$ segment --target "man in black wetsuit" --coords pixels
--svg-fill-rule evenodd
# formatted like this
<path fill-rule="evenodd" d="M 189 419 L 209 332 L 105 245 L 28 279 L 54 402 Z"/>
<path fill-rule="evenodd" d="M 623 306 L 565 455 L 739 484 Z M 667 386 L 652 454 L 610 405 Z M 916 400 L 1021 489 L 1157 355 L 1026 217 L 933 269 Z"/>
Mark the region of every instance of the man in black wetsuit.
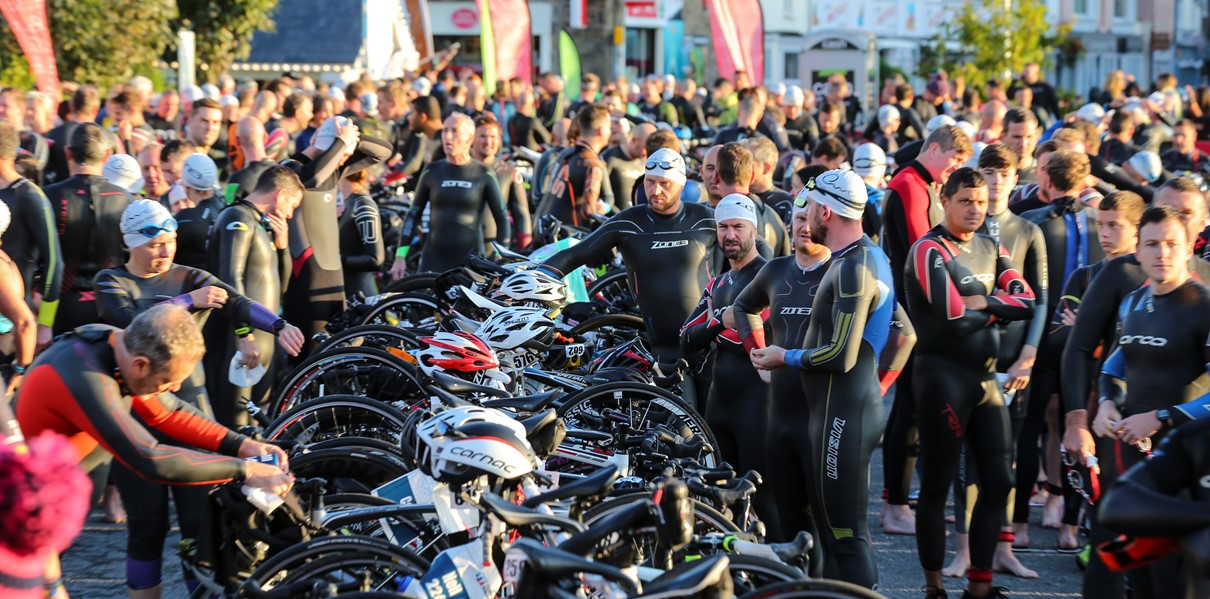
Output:
<path fill-rule="evenodd" d="M 964 597 L 1003 596 L 1000 588 L 991 588 L 993 559 L 1009 493 L 1012 487 L 1011 444 L 1008 413 L 994 373 L 999 350 L 999 329 L 994 322 L 1030 319 L 1034 313 L 1034 295 L 1004 249 L 990 237 L 976 233 L 986 217 L 987 186 L 976 170 L 964 167 L 952 173 L 942 190 L 943 222 L 914 243 L 903 280 L 910 311 L 919 339 L 915 356 L 914 396 L 918 404 L 922 473 L 916 527 L 918 550 L 926 581 L 926 597 L 945 597 L 941 570 L 945 552 L 944 506 L 956 473 L 963 442 L 980 473 L 980 492 L 970 524 L 971 567 L 968 572 L 969 585 Z"/>
<path fill-rule="evenodd" d="M 472 120 L 464 114 L 456 113 L 447 118 L 441 137 L 446 157 L 430 165 L 422 174 L 409 212 L 402 227 L 392 274 L 396 279 L 406 273 L 406 260 L 426 207 L 430 210 L 428 231 L 419 264 L 419 271 L 440 273 L 464 265 L 469 255 L 482 253 L 484 246 L 482 215 L 489 210 L 496 224 L 496 242 L 507 245 L 510 238 L 510 224 L 504 209 L 499 185 L 491 168 L 471 157 L 471 145 L 475 128 Z"/>
<path fill-rule="evenodd" d="M 740 473 L 753 469 L 765 474 L 765 421 L 768 387 L 753 367 L 737 333 L 723 324 L 723 314 L 734 302 L 736 297 L 754 278 L 765 262 L 756 250 L 758 220 L 755 207 L 746 195 L 733 194 L 723 198 L 715 208 L 717 239 L 730 266 L 727 272 L 712 279 L 706 287 L 699 303 L 681 330 L 681 346 L 684 356 L 700 356 L 712 344 L 715 348 L 712 375 L 705 407 L 705 417 L 718 442 L 720 455 Z M 763 491 L 757 498 L 758 516 L 769 526 L 776 522 L 771 495 Z"/>
<path fill-rule="evenodd" d="M 791 214 L 790 208 L 795 196 L 774 185 L 774 174 L 779 158 L 778 150 L 771 140 L 763 137 L 750 137 L 743 142 L 752 154 L 754 165 L 754 177 L 749 189 L 751 193 L 759 197 L 763 204 L 771 208 L 778 214 Z M 787 247 L 787 253 L 792 249 Z"/>
<path fill-rule="evenodd" d="M 1197 137 L 1197 131 L 1193 122 L 1189 120 L 1182 120 L 1173 127 L 1173 141 L 1172 148 L 1160 155 L 1164 169 L 1179 176 L 1189 174 L 1196 175 L 1205 179 L 1210 176 L 1210 156 L 1200 150 L 1196 147 Z"/>
<path fill-rule="evenodd" d="M 225 207 L 225 203 L 217 193 L 218 186 L 217 167 L 212 159 L 205 154 L 197 153 L 187 157 L 183 164 L 180 184 L 185 192 L 186 200 L 178 202 L 175 207 L 179 209 L 174 215 L 179 226 L 176 236 L 176 262 L 191 267 L 201 269 L 206 265 L 207 245 L 211 225 L 220 211 Z"/>
<path fill-rule="evenodd" d="M 292 280 L 282 300 L 283 314 L 303 329 L 308 338 L 323 330 L 329 320 L 345 309 L 344 280 L 340 257 L 338 219 L 336 212 L 337 183 L 340 178 L 386 161 L 391 155 L 391 147 L 381 139 L 361 135 L 356 126 L 343 117 L 333 117 L 322 124 L 313 137 L 311 146 L 290 157 L 302 165 L 298 174 L 306 189 L 301 206 L 289 223 L 289 247 L 292 260 Z M 308 341 L 307 352 L 313 348 L 313 342 Z"/>
<path fill-rule="evenodd" d="M 770 252 L 770 257 L 788 255 L 791 250 L 784 222 L 773 207 L 761 200 L 759 196 L 751 193 L 750 185 L 756 176 L 756 167 L 751 153 L 742 143 L 732 142 L 710 148 L 703 160 L 702 174 L 705 181 L 709 205 L 716 205 L 724 196 L 736 193 L 747 196 L 752 199 L 757 211 L 759 223 L 758 232 Z"/>
<path fill-rule="evenodd" d="M 496 177 L 511 225 L 516 248 L 526 248 L 532 242 L 532 226 L 529 208 L 529 202 L 521 175 L 514 165 L 497 157 L 502 145 L 501 130 L 499 124 L 489 112 L 475 120 L 475 134 L 471 147 L 471 158 L 489 166 Z M 496 224 L 489 208 L 485 206 L 483 216 L 484 230 L 483 235 L 485 239 L 494 239 L 498 237 Z"/>
<path fill-rule="evenodd" d="M 122 220 L 123 238 L 131 254 L 125 265 L 101 271 L 95 279 L 98 310 L 103 323 L 116 327 L 127 327 L 137 315 L 162 302 L 189 309 L 202 326 L 212 308 L 221 311 L 238 327 L 250 326 L 270 333 L 279 317 L 262 306 L 240 295 L 205 271 L 173 263 L 179 231 L 167 209 L 154 200 L 136 200 L 124 212 Z M 167 487 L 143 480 L 127 468 L 117 468 L 112 472 L 129 515 L 127 551 L 127 585 L 132 590 L 149 590 L 159 586 L 164 539 L 169 528 L 168 489 L 172 489 L 181 523 L 182 538 L 196 538 L 209 488 Z M 210 419 L 214 416 L 206 393 L 204 372 L 200 363 L 174 394 Z M 285 326 L 279 339 L 289 353 L 297 353 L 303 342 L 302 333 L 295 327 Z M 166 438 L 156 436 L 162 442 L 171 442 Z M 200 158 L 210 161 L 208 156 L 197 154 Z"/>
<path fill-rule="evenodd" d="M 44 345 L 50 341 L 62 282 L 63 268 L 59 239 L 55 229 L 55 220 L 50 203 L 39 187 L 17 173 L 14 163 L 19 149 L 18 132 L 7 123 L 0 122 L 0 200 L 9 208 L 10 224 L 0 237 L 4 250 L 12 259 L 20 272 L 27 300 L 31 307 L 34 291 L 40 292 L 41 298 L 38 315 L 38 346 Z"/>
<path fill-rule="evenodd" d="M 867 197 L 863 180 L 851 171 L 831 170 L 815 178 L 807 188 L 812 239 L 832 249 L 832 260 L 819 285 L 802 350 L 771 346 L 761 349 L 763 334 L 744 344 L 751 347 L 751 362 L 764 371 L 787 366 L 801 369 L 805 397 L 811 398 L 806 439 L 802 439 L 799 423 L 777 423 L 772 434 L 784 439 L 789 427 L 799 429 L 798 447 L 805 441 L 809 444 L 806 455 L 813 455 L 819 471 L 802 473 L 813 484 L 808 493 L 826 558 L 824 575 L 871 588 L 877 584 L 878 572 L 866 523 L 870 457 L 882 430 L 882 405 L 877 373 L 879 355 L 887 341 L 895 305 L 890 265 L 884 253 L 864 234 L 861 223 Z"/>
<path fill-rule="evenodd" d="M 608 188 L 608 181 L 605 165 L 599 154 L 607 146 L 611 130 L 610 116 L 605 108 L 594 105 L 583 108 L 575 117 L 581 134 L 570 153 L 565 153 L 562 166 L 551 173 L 551 185 L 534 213 L 537 220 L 549 213 L 565 224 L 588 228 L 591 215 L 603 214 L 602 198 L 613 195 Z"/>
<path fill-rule="evenodd" d="M 409 182 L 418 178 L 424 167 L 428 165 L 435 159 L 434 155 L 440 144 L 438 137 L 442 130 L 441 107 L 437 99 L 431 96 L 420 96 L 412 101 L 408 122 L 410 135 L 403 140 L 402 145 L 394 151 L 400 155 L 400 162 L 392 166 L 395 171 L 413 178 Z M 410 184 L 409 189 L 415 189 L 415 184 Z"/>
<path fill-rule="evenodd" d="M 649 136 L 656 131 L 656 127 L 649 123 L 643 123 L 636 126 L 623 138 L 623 142 L 601 152 L 600 157 L 604 164 L 613 195 L 614 208 L 619 211 L 630 208 L 636 182 L 643 176 L 645 161 L 647 156 L 646 145 Z"/>
<path fill-rule="evenodd" d="M 1118 346 L 1104 363 L 1099 383 L 1098 411 L 1092 430 L 1100 437 L 1097 448 L 1101 484 L 1109 486 L 1121 472 L 1146 459 L 1145 450 L 1174 426 L 1210 415 L 1205 406 L 1210 383 L 1205 370 L 1210 361 L 1210 290 L 1195 280 L 1188 268 L 1190 253 L 1185 220 L 1177 209 L 1161 205 L 1145 211 L 1140 222 L 1137 258 L 1150 283 L 1126 296 L 1119 311 Z M 1183 597 L 1180 560 L 1174 555 L 1127 574 L 1134 597 Z M 1119 596 L 1123 590 L 1121 577 L 1111 574 L 1095 577 L 1085 576 L 1084 596 Z M 1116 533 L 1097 523 L 1093 529 L 1091 542 L 1096 546 L 1113 538 Z"/>
<path fill-rule="evenodd" d="M 764 112 L 764 106 L 756 94 L 749 94 L 738 101 L 738 116 L 733 124 L 720 130 L 712 141 L 712 145 L 720 145 L 731 142 L 741 141 L 749 137 L 762 134 L 758 131 Z"/>
<path fill-rule="evenodd" d="M 184 138 L 196 146 L 196 152 L 206 154 L 214 160 L 222 176 L 233 174 L 228 168 L 228 160 L 227 151 L 219 143 L 219 138 L 223 131 L 223 121 L 222 110 L 218 102 L 209 98 L 203 98 L 193 103 L 189 110 L 188 118 L 185 125 Z"/>
<path fill-rule="evenodd" d="M 1034 313 L 1031 318 L 1009 322 L 1000 326 L 1000 346 L 996 366 L 997 372 L 1008 374 L 1003 390 L 1021 395 L 1029 386 L 1050 315 L 1047 311 L 1047 250 L 1041 230 L 1033 223 L 1015 215 L 1008 208 L 1008 200 L 1016 183 L 1018 156 L 1005 144 L 995 143 L 985 147 L 979 158 L 979 170 L 988 188 L 988 215 L 978 232 L 989 236 L 1006 250 L 1014 267 L 1020 272 L 1035 295 Z M 1037 476 L 1037 443 L 1045 408 L 1043 403 L 1031 416 L 1032 435 L 1018 446 L 1017 453 L 1028 455 L 1029 464 L 1018 460 L 1018 485 L 1024 484 L 1023 490 L 1019 490 L 1015 504 L 1014 520 L 1029 516 L 1029 496 Z M 959 471 L 967 475 L 959 477 L 955 493 L 955 512 L 959 519 L 956 557 L 945 569 L 946 574 L 961 576 L 969 568 L 969 551 L 965 519 L 970 487 L 977 485 L 977 472 L 972 465 Z M 1012 552 L 1013 538 L 1006 519 L 1004 532 L 1000 536 L 993 562 L 994 569 L 1032 578 L 1038 575 L 1022 565 Z M 1026 418 L 1027 400 L 1022 399 L 1010 405 L 1012 439 L 1017 439 Z M 1029 470 L 1029 474 L 1023 478 L 1021 470 Z"/>
<path fill-rule="evenodd" d="M 66 149 L 71 177 L 46 188 L 46 195 L 55 213 L 64 266 L 60 303 L 54 320 L 53 331 L 56 336 L 82 325 L 98 322 L 92 279 L 99 270 L 117 266 L 125 261 L 125 252 L 122 244 L 119 223 L 123 211 L 133 199 L 127 191 L 109 183 L 100 175 L 104 164 L 111 152 L 107 135 L 97 124 L 86 123 L 76 126 Z"/>
<path fill-rule="evenodd" d="M 535 101 L 532 92 L 525 91 L 516 97 L 517 113 L 507 121 L 510 143 L 513 147 L 524 148 L 537 152 L 551 144 L 551 133 L 534 114 L 535 108 Z"/>
<path fill-rule="evenodd" d="M 279 313 L 284 288 L 289 280 L 291 271 L 287 222 L 299 206 L 305 191 L 296 173 L 283 166 L 273 166 L 263 174 L 251 194 L 221 211 L 211 229 L 208 251 L 208 270 L 238 293 L 264 306 L 273 314 Z M 213 373 L 226 372 L 234 354 L 242 347 L 238 339 L 253 334 L 260 364 L 270 370 L 253 388 L 236 388 L 219 375 L 208 380 L 211 400 L 218 421 L 224 423 L 246 422 L 247 414 L 236 406 L 242 397 L 248 397 L 258 405 L 265 405 L 275 377 L 273 372 L 275 339 L 270 335 L 245 329 L 235 330 L 233 323 L 212 319 L 207 329 L 212 358 L 207 359 L 207 370 Z M 280 333 L 286 322 L 275 321 L 274 331 Z"/>
<path fill-rule="evenodd" d="M 607 255 L 610 250 L 617 249 L 623 256 L 632 289 L 637 290 L 642 314 L 653 353 L 664 370 L 681 360 L 679 328 L 696 306 L 710 278 L 708 262 L 718 239 L 712 211 L 707 205 L 682 203 L 681 192 L 686 181 L 684 159 L 673 150 L 661 149 L 648 157 L 644 182 L 648 203 L 630 208 L 617 214 L 577 245 L 555 254 L 542 265 L 557 277 Z"/>
<path fill-rule="evenodd" d="M 1033 183 L 1037 181 L 1035 172 L 1036 164 L 1034 157 L 1034 152 L 1038 144 L 1038 120 L 1032 111 L 1015 106 L 1006 113 L 1003 122 L 1003 137 L 1001 141 L 1019 157 L 1019 161 L 1017 165 L 1017 178 L 1019 184 Z"/>

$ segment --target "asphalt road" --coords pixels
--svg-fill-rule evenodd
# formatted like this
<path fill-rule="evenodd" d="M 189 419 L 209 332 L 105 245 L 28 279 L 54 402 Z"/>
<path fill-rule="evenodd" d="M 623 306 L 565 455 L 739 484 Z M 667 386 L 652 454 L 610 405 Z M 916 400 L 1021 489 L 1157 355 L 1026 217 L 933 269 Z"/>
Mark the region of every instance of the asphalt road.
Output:
<path fill-rule="evenodd" d="M 101 511 L 95 511 L 74 546 L 64 557 L 63 567 L 68 590 L 73 597 L 87 599 L 117 599 L 127 596 L 124 583 L 124 552 L 126 536 L 124 525 L 106 524 L 100 520 Z M 876 451 L 871 467 L 871 480 L 875 482 L 871 491 L 870 529 L 874 532 L 874 541 L 880 572 L 881 592 L 891 599 L 918 599 L 923 578 L 918 564 L 914 537 L 884 535 L 878 523 L 882 473 L 881 451 Z M 1039 579 L 1027 580 L 998 575 L 995 584 L 1007 587 L 1014 597 L 1080 597 L 1081 572 L 1077 569 L 1074 556 L 1069 554 L 1031 552 L 1017 554 L 1023 563 L 1041 574 Z M 186 595 L 175 550 L 178 539 L 175 528 L 167 543 L 164 556 L 165 572 L 165 599 L 184 599 Z M 1056 531 L 1044 530 L 1040 527 L 1041 508 L 1034 508 L 1031 515 L 1031 538 L 1034 549 L 1057 547 Z M 964 581 L 953 579 L 948 586 L 952 589 L 964 588 Z M 961 592 L 951 590 L 951 596 L 958 598 Z"/>

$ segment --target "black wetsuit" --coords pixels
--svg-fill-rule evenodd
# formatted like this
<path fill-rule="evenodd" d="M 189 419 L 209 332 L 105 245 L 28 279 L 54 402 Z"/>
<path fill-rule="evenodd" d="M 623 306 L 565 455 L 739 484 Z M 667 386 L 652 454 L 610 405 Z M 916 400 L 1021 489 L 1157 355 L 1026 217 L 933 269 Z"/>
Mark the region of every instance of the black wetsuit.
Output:
<path fill-rule="evenodd" d="M 405 188 L 410 191 L 415 189 L 419 175 L 430 162 L 437 160 L 433 156 L 434 150 L 440 150 L 441 142 L 437 139 L 431 139 L 423 133 L 413 132 L 404 142 L 399 152 L 401 156 L 401 162 L 394 166 L 394 170 L 410 177 Z"/>
<path fill-rule="evenodd" d="M 994 374 L 1001 340 L 997 321 L 1030 319 L 1034 314 L 1035 297 L 1003 248 L 987 235 L 976 234 L 968 241 L 960 241 L 940 224 L 914 244 L 905 273 L 905 290 L 910 314 L 919 338 L 915 350 L 913 386 L 918 410 L 923 471 L 916 518 L 918 553 L 924 571 L 940 571 L 945 552 L 944 507 L 956 474 L 961 448 L 966 444 L 980 475 L 980 491 L 970 524 L 971 581 L 990 581 L 993 556 L 1012 484 L 1011 439 L 1008 414 Z M 987 296 L 988 309 L 975 311 L 965 308 L 962 296 Z"/>
<path fill-rule="evenodd" d="M 1099 385 L 1101 397 L 1116 403 L 1123 418 L 1163 408 L 1169 409 L 1175 423 L 1187 422 L 1190 418 L 1179 405 L 1199 398 L 1210 389 L 1210 377 L 1205 370 L 1210 357 L 1210 290 L 1192 279 L 1165 295 L 1155 295 L 1149 285 L 1127 295 L 1119 311 L 1118 346 L 1105 362 Z M 1183 595 L 1178 560 L 1173 556 L 1127 574 L 1136 597 L 1178 597 Z M 1096 441 L 1102 488 L 1106 488 L 1123 472 L 1145 459 L 1145 454 L 1115 439 L 1098 437 Z M 1123 592 L 1122 577 L 1105 571 L 1099 564 L 1093 570 L 1097 575 L 1085 575 L 1084 596 L 1114 596 Z M 1113 539 L 1117 532 L 1094 524 L 1091 541 L 1094 546 Z M 1163 428 L 1150 439 L 1157 444 L 1166 433 Z M 1199 416 L 1207 411 L 1200 407 L 1188 410 Z"/>
<path fill-rule="evenodd" d="M 789 221 L 792 214 L 794 196 L 791 194 L 777 187 L 771 187 L 770 189 L 758 194 L 753 192 L 764 204 L 775 211 L 784 224 Z M 786 249 L 787 253 L 791 253 L 792 248 L 788 247 Z M 789 246 L 787 235 L 786 245 Z"/>
<path fill-rule="evenodd" d="M 97 272 L 124 263 L 126 252 L 120 230 L 121 215 L 132 200 L 129 193 L 98 176 L 77 175 L 46 188 L 46 194 L 55 213 L 64 266 L 60 301 L 53 329 L 54 334 L 58 335 L 85 324 L 99 322 L 92 282 Z"/>
<path fill-rule="evenodd" d="M 620 251 L 626 265 L 631 289 L 635 290 L 654 354 L 664 364 L 672 364 L 681 357 L 679 329 L 699 302 L 701 291 L 710 280 L 708 261 L 717 242 L 716 225 L 712 211 L 707 205 L 682 203 L 676 213 L 669 215 L 655 213 L 647 206 L 636 206 L 617 214 L 577 245 L 557 253 L 545 262 L 545 266 L 553 268 L 559 276 L 607 255 L 612 248 Z"/>
<path fill-rule="evenodd" d="M 802 349 L 787 350 L 786 365 L 801 369 L 804 395 L 810 399 L 806 440 L 809 445 L 804 449 L 798 423 L 777 422 L 774 434 L 784 439 L 790 429 L 798 429 L 800 453 L 813 455 L 814 468 L 802 474 L 812 485 L 809 497 L 826 557 L 825 576 L 869 587 L 877 585 L 878 573 L 867 525 L 867 511 L 870 457 L 883 430 L 882 403 L 877 373 L 878 357 L 889 335 L 895 303 L 890 265 L 884 253 L 866 236 L 833 254 L 814 301 L 811 320 Z"/>
<path fill-rule="evenodd" d="M 797 119 L 786 121 L 785 128 L 791 149 L 809 152 L 818 143 L 819 135 L 818 126 L 813 116 L 804 110 Z"/>
<path fill-rule="evenodd" d="M 484 246 L 482 215 L 486 209 L 490 211 L 497 224 L 496 241 L 506 245 L 511 236 L 499 186 L 491 168 L 473 159 L 461 166 L 443 160 L 433 163 L 422 174 L 409 212 L 401 230 L 399 247 L 409 246 L 427 205 L 430 211 L 429 229 L 420 262 L 420 271 L 440 273 L 464 265 L 471 254 L 480 254 Z"/>
<path fill-rule="evenodd" d="M 776 542 L 790 541 L 802 529 L 819 539 L 815 521 L 808 510 L 809 482 L 815 478 L 806 474 L 814 468 L 813 452 L 800 453 L 788 450 L 802 446 L 803 430 L 809 422 L 809 411 L 800 372 L 789 367 L 770 370 L 769 401 L 762 425 L 751 434 L 759 433 L 766 452 L 768 469 L 764 474 L 770 488 L 759 491 L 773 496 L 777 521 L 766 521 L 769 537 Z M 756 330 L 764 331 L 768 344 L 788 349 L 800 349 L 806 339 L 814 298 L 829 263 L 826 259 L 806 269 L 800 267 L 793 255 L 769 260 L 757 274 L 753 281 L 739 293 L 734 303 L 736 332 L 741 340 L 746 340 Z M 823 565 L 822 543 L 815 543 L 811 556 L 812 576 L 822 577 Z M 777 424 L 795 422 L 796 432 Z"/>
<path fill-rule="evenodd" d="M 380 215 L 377 204 L 369 195 L 356 193 L 344 199 L 344 211 L 340 218 L 339 224 L 341 261 L 343 270 L 345 291 L 352 297 L 358 294 L 368 297 L 378 294 L 376 274 L 384 262 L 385 254 Z"/>
<path fill-rule="evenodd" d="M 535 117 L 517 113 L 507 123 L 510 142 L 513 147 L 524 147 L 534 151 L 542 151 L 543 147 L 550 144 L 550 134 L 544 125 Z"/>
<path fill-rule="evenodd" d="M 271 167 L 278 164 L 268 159 L 251 163 L 231 175 L 224 189 L 225 203 L 230 204 L 236 199 L 242 199 L 253 191 L 261 175 Z"/>
<path fill-rule="evenodd" d="M 699 354 L 714 345 L 713 370 L 706 403 L 706 420 L 716 438 L 720 455 L 740 473 L 755 469 L 765 475 L 765 431 L 768 400 L 768 386 L 760 379 L 736 331 L 722 326 L 722 313 L 735 302 L 736 296 L 750 284 L 766 262 L 757 255 L 739 271 L 733 270 L 712 279 L 706 287 L 699 303 L 681 330 L 681 345 L 684 356 Z M 774 523 L 775 514 L 770 493 L 758 493 L 756 504 L 758 514 L 767 527 Z"/>
<path fill-rule="evenodd" d="M 1098 156 L 1107 161 L 1116 165 L 1120 165 L 1130 159 L 1133 155 L 1142 149 L 1129 142 L 1124 142 L 1115 138 L 1107 137 L 1101 144 Z"/>
<path fill-rule="evenodd" d="M 562 194 L 556 195 L 547 190 L 535 212 L 537 219 L 549 213 L 565 224 L 586 227 L 590 221 L 590 208 L 585 201 L 586 180 L 591 169 L 600 168 L 604 176 L 605 164 L 597 153 L 587 145 L 579 143 L 565 156 L 562 165 L 556 165 L 551 173 L 552 187 L 557 187 L 556 180 L 562 180 Z M 602 177 L 599 199 L 604 199 L 610 196 L 607 177 Z"/>
<path fill-rule="evenodd" d="M 1038 473 L 1038 441 L 1044 422 L 1046 403 L 1056 384 L 1058 354 L 1051 353 L 1043 340 L 1052 311 L 1048 309 L 1049 303 L 1048 249 L 1041 229 L 1035 224 L 1006 209 L 998 215 L 989 214 L 979 232 L 987 234 L 1007 251 L 1014 266 L 1023 276 L 1035 296 L 1034 314 L 1030 319 L 1009 322 L 1001 325 L 1000 340 L 1000 354 L 997 361 L 997 372 L 1007 372 L 1019 357 L 1024 345 L 1035 347 L 1039 356 L 1031 373 L 1046 371 L 1044 376 L 1049 376 L 1047 399 L 1035 403 L 1021 393 L 1009 408 L 1017 458 L 1016 483 L 1018 491 L 1014 505 L 1014 520 L 1027 523 L 1029 512 L 1029 497 Z M 955 495 L 956 503 L 964 503 L 965 493 Z M 962 469 L 969 474 L 975 469 Z M 960 529 L 966 526 L 963 518 Z M 975 480 L 968 476 L 966 482 Z"/>
<path fill-rule="evenodd" d="M 174 216 L 178 221 L 176 263 L 202 270 L 206 266 L 207 248 L 211 227 L 218 213 L 226 206 L 221 197 L 214 196 L 199 203 L 194 207 L 182 210 Z"/>
<path fill-rule="evenodd" d="M 277 249 L 267 220 L 254 205 L 244 200 L 237 200 L 234 204 L 224 209 L 215 220 L 208 249 L 208 270 L 240 294 L 264 306 L 272 313 L 279 313 L 284 288 L 289 280 L 291 263 L 288 251 Z M 246 396 L 259 405 L 265 405 L 274 379 L 273 362 L 276 341 L 273 335 L 251 331 L 261 355 L 261 364 L 269 370 L 257 385 L 251 388 L 236 388 L 223 376 L 212 377 L 208 385 L 217 420 L 225 424 L 241 420 L 243 411 L 237 408 L 237 401 Z M 236 349 L 236 338 L 232 332 L 237 324 L 222 318 L 210 319 L 206 329 L 208 349 L 207 368 L 212 373 L 226 373 Z"/>
<path fill-rule="evenodd" d="M 1169 537 L 1178 539 L 1192 535 L 1193 549 L 1200 550 L 1200 561 L 1192 562 L 1188 553 L 1184 557 L 1182 570 L 1188 599 L 1205 598 L 1210 582 L 1205 574 L 1205 532 L 1210 524 L 1210 511 L 1206 508 L 1210 497 L 1210 444 L 1205 443 L 1210 434 L 1210 420 L 1179 426 L 1170 432 L 1154 451 L 1150 459 L 1140 461 L 1109 487 L 1098 508 L 1099 520 L 1109 529 L 1138 538 L 1151 537 Z"/>
<path fill-rule="evenodd" d="M 606 171 L 614 197 L 615 208 L 620 211 L 630 207 L 635 185 L 645 174 L 645 161 L 643 157 L 628 158 L 619 145 L 601 152 L 601 158 L 605 164 Z"/>
<path fill-rule="evenodd" d="M 9 227 L 0 238 L 4 250 L 12 259 L 21 273 L 28 303 L 32 304 L 33 292 L 38 291 L 42 296 L 38 323 L 45 326 L 53 326 L 60 295 L 64 268 L 55 218 L 51 205 L 41 189 L 23 177 L 0 191 L 0 200 L 8 206 L 11 217 Z"/>
<path fill-rule="evenodd" d="M 392 153 L 391 145 L 380 139 L 363 135 L 356 149 L 342 166 L 341 159 L 345 150 L 345 143 L 338 139 L 329 150 L 312 161 L 302 152 L 291 157 L 303 164 L 299 177 L 306 189 L 300 206 L 289 221 L 289 248 L 293 263 L 293 280 L 281 301 L 285 317 L 301 329 L 308 340 L 300 359 L 314 347 L 313 335 L 323 330 L 329 320 L 344 310 L 346 297 L 343 287 L 344 278 L 341 266 L 339 230 L 336 209 L 337 184 L 341 178 L 386 161 Z"/>
<path fill-rule="evenodd" d="M 1195 148 L 1192 154 L 1185 154 L 1174 148 L 1161 155 L 1161 162 L 1165 170 L 1175 173 L 1189 173 L 1198 175 L 1204 178 L 1210 177 L 1210 156 Z"/>
<path fill-rule="evenodd" d="M 676 108 L 679 123 L 694 130 L 707 126 L 708 124 L 705 116 L 702 107 L 698 104 L 681 96 L 675 96 L 669 102 Z"/>
<path fill-rule="evenodd" d="M 497 159 L 489 165 L 496 178 L 507 214 L 510 218 L 513 237 L 518 240 L 517 247 L 522 247 L 520 239 L 530 239 L 532 235 L 532 226 L 528 200 L 522 177 L 513 164 Z M 482 214 L 485 239 L 499 239 L 496 224 L 489 207 L 485 206 Z"/>

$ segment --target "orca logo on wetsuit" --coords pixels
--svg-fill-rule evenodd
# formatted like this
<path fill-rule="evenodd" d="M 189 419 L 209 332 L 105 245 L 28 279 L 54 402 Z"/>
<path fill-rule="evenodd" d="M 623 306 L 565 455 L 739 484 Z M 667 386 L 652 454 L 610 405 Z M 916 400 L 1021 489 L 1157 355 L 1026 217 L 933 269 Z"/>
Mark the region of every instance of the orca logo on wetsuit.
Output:
<path fill-rule="evenodd" d="M 965 285 L 974 282 L 989 283 L 993 282 L 995 275 L 992 273 L 979 273 L 966 276 L 961 279 L 960 284 Z"/>
<path fill-rule="evenodd" d="M 812 311 L 812 307 L 782 307 L 780 314 L 783 315 L 791 315 L 810 316 Z"/>
<path fill-rule="evenodd" d="M 1119 340 L 1119 345 L 1137 344 L 1146 345 L 1157 347 L 1165 347 L 1168 342 L 1167 338 L 1142 335 L 1123 335 Z"/>
<path fill-rule="evenodd" d="M 653 250 L 685 247 L 689 245 L 689 240 L 676 240 L 674 241 L 653 241 L 651 249 Z"/>
<path fill-rule="evenodd" d="M 234 221 L 227 225 L 226 229 L 232 231 L 246 231 L 250 229 L 245 223 L 238 221 Z"/>
<path fill-rule="evenodd" d="M 446 180 L 442 182 L 441 187 L 444 188 L 456 187 L 468 189 L 472 189 L 472 183 L 468 181 L 460 180 Z"/>

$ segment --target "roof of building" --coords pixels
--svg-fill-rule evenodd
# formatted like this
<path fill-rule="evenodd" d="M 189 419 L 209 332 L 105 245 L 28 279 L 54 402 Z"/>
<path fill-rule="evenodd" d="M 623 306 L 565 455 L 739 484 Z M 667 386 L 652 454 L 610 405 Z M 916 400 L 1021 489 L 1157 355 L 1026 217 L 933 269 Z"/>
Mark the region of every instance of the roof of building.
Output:
<path fill-rule="evenodd" d="M 273 16 L 276 22 L 276 32 L 256 32 L 252 38 L 250 55 L 239 63 L 268 63 L 352 64 L 357 58 L 364 42 L 363 0 L 288 0 L 279 4 Z"/>

